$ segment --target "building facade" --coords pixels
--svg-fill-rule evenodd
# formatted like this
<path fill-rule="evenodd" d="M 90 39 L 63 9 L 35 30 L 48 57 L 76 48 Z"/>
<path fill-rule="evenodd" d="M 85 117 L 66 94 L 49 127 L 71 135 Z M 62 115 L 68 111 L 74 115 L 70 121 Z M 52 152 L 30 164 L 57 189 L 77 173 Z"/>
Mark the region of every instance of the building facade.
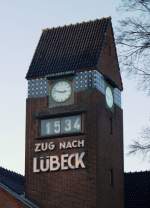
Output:
<path fill-rule="evenodd" d="M 83 207 L 90 208 L 96 208 L 101 207 L 110 208 L 114 207 L 123 208 L 123 132 L 121 100 L 122 83 L 120 73 L 113 34 L 111 18 L 104 18 L 102 19 L 79 24 L 44 30 L 41 37 L 34 55 L 26 77 L 28 81 L 28 96 L 26 106 L 26 171 L 25 176 L 26 180 L 25 189 L 26 196 L 32 201 L 40 207 L 47 208 L 51 207 L 60 208 L 79 208 Z"/>

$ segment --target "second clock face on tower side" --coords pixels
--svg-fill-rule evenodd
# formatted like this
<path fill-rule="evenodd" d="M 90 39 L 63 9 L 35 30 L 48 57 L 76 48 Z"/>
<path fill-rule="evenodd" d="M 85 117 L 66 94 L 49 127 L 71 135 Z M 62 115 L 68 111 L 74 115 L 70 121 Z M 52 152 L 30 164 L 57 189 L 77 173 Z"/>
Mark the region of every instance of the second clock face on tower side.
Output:
<path fill-rule="evenodd" d="M 106 103 L 109 109 L 110 108 L 111 109 L 112 108 L 114 103 L 113 94 L 112 90 L 110 86 L 107 86 L 106 89 L 105 93 L 106 99 Z"/>

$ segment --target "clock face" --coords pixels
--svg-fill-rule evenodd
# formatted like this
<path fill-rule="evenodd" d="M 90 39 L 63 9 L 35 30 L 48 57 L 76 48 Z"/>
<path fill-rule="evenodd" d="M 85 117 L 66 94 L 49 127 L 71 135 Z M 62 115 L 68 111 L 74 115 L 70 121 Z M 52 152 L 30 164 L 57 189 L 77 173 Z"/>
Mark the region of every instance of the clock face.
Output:
<path fill-rule="evenodd" d="M 111 88 L 108 86 L 107 85 L 105 93 L 107 106 L 110 108 L 112 108 L 114 103 L 113 97 L 113 93 Z"/>
<path fill-rule="evenodd" d="M 51 95 L 54 101 L 59 103 L 64 102 L 70 98 L 72 92 L 72 88 L 70 83 L 67 81 L 66 81 L 62 80 L 64 81 L 59 81 L 54 84 L 51 90 Z"/>

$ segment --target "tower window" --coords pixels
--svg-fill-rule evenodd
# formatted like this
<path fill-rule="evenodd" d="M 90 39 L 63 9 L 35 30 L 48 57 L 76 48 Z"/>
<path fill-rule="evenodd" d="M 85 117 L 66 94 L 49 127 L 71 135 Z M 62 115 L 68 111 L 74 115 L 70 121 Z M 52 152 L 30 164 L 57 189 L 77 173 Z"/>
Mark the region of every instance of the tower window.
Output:
<path fill-rule="evenodd" d="M 110 57 L 111 55 L 111 45 L 109 45 L 108 48 L 108 53 Z"/>
<path fill-rule="evenodd" d="M 109 172 L 109 185 L 112 186 L 114 185 L 114 176 L 113 169 L 110 169 Z"/>
<path fill-rule="evenodd" d="M 110 133 L 112 136 L 113 132 L 113 121 L 112 116 L 109 120 L 110 124 Z"/>

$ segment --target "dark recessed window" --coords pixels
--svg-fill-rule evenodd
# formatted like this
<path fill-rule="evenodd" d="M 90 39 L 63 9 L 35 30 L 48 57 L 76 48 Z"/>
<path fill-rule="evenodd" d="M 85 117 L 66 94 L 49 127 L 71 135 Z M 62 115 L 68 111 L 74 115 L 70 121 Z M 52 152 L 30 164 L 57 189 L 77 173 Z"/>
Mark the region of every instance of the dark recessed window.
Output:
<path fill-rule="evenodd" d="M 113 132 L 113 121 L 112 116 L 109 120 L 110 125 L 109 129 L 110 127 L 110 133 L 112 136 Z"/>
<path fill-rule="evenodd" d="M 109 172 L 109 185 L 112 186 L 114 185 L 114 176 L 113 169 L 110 169 Z"/>
<path fill-rule="evenodd" d="M 110 57 L 111 55 L 111 51 L 112 49 L 110 44 L 108 47 L 108 53 Z"/>

